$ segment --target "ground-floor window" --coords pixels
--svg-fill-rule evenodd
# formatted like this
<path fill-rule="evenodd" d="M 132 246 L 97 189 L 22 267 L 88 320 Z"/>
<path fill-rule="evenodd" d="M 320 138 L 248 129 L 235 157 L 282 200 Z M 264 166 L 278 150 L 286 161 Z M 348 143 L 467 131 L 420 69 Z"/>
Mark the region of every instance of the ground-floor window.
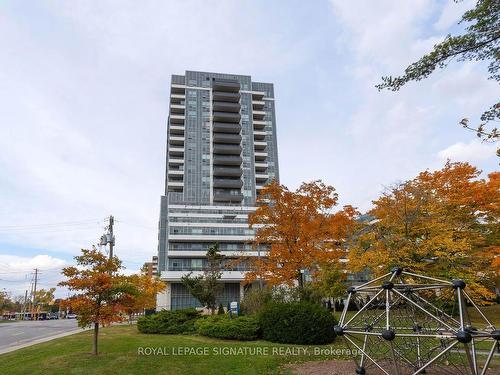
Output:
<path fill-rule="evenodd" d="M 173 310 L 186 308 L 191 307 L 202 307 L 198 300 L 193 297 L 188 291 L 186 287 L 181 283 L 170 283 L 171 291 L 171 309 Z M 224 283 L 224 288 L 222 293 L 218 300 L 218 303 L 222 303 L 224 307 L 227 307 L 228 303 L 234 301 L 240 301 L 240 283 Z"/>

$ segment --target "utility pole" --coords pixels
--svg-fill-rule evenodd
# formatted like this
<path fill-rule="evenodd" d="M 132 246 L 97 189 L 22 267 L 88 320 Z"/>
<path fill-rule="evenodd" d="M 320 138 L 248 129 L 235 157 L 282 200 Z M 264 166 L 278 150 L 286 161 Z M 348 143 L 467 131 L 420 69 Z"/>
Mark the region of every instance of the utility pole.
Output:
<path fill-rule="evenodd" d="M 114 222 L 114 218 L 111 214 L 109 217 L 109 225 L 104 229 L 107 229 L 107 233 L 106 233 L 102 235 L 99 242 L 99 246 L 105 246 L 109 244 L 109 259 L 112 259 L 114 254 L 113 253 L 114 246 L 115 244 L 115 240 L 113 230 Z"/>
<path fill-rule="evenodd" d="M 33 307 L 33 278 L 31 279 L 30 288 L 30 292 L 29 297 L 30 295 L 29 302 L 29 307 L 28 309 L 30 313 L 32 313 Z"/>
<path fill-rule="evenodd" d="M 33 300 L 32 305 L 33 303 L 33 309 L 36 309 L 36 292 L 37 286 L 38 272 L 38 268 L 35 268 L 35 278 L 34 283 L 33 296 Z M 33 311 L 32 312 L 33 314 Z M 33 316 L 32 317 L 33 319 Z"/>
<path fill-rule="evenodd" d="M 110 238 L 108 241 L 110 247 L 109 258 L 112 259 L 113 257 L 114 240 L 113 229 L 114 221 L 114 217 L 111 215 L 110 214 L 109 221 L 109 232 Z"/>
<path fill-rule="evenodd" d="M 23 319 L 21 320 L 24 320 L 24 316 L 26 311 L 27 297 L 28 292 L 29 291 L 25 290 L 25 294 L 23 306 L 22 311 L 23 315 Z"/>

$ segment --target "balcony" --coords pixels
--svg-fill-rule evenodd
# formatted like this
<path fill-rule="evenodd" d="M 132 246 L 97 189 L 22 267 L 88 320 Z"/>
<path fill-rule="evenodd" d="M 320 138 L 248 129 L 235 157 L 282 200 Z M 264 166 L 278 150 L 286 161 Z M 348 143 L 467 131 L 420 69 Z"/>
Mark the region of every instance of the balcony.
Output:
<path fill-rule="evenodd" d="M 263 120 L 266 114 L 266 112 L 258 110 L 253 110 L 252 113 L 254 119 L 259 120 Z"/>
<path fill-rule="evenodd" d="M 178 181 L 168 181 L 167 184 L 168 187 L 183 187 L 184 185 L 182 180 Z"/>
<path fill-rule="evenodd" d="M 178 165 L 180 164 L 184 164 L 184 159 L 182 158 L 175 158 L 171 157 L 168 159 L 168 163 L 170 164 L 174 164 Z"/>
<path fill-rule="evenodd" d="M 182 125 L 170 125 L 169 131 L 170 129 L 170 134 L 182 135 L 184 134 L 184 126 Z"/>
<path fill-rule="evenodd" d="M 235 189 L 240 188 L 243 186 L 243 181 L 240 179 L 233 179 L 219 178 L 215 178 L 213 181 L 213 187 L 216 188 L 231 188 Z"/>
<path fill-rule="evenodd" d="M 179 93 L 172 93 L 170 96 L 171 99 L 185 99 L 185 94 Z"/>
<path fill-rule="evenodd" d="M 184 148 L 182 147 L 169 147 L 169 155 L 175 157 L 183 156 L 184 152 Z"/>
<path fill-rule="evenodd" d="M 214 154 L 231 155 L 240 155 L 242 150 L 241 146 L 237 145 L 218 144 L 214 144 L 213 150 Z"/>
<path fill-rule="evenodd" d="M 171 104 L 170 106 L 170 110 L 171 114 L 180 114 L 184 115 L 185 111 L 185 105 L 175 104 Z"/>
<path fill-rule="evenodd" d="M 266 172 L 268 167 L 268 164 L 266 163 L 255 163 L 255 170 L 257 173 L 262 172 Z"/>
<path fill-rule="evenodd" d="M 176 84 L 172 84 L 171 87 L 171 94 L 184 94 L 185 92 L 185 86 L 183 85 Z"/>
<path fill-rule="evenodd" d="M 255 150 L 264 150 L 267 146 L 267 142 L 263 141 L 254 141 L 254 146 Z"/>
<path fill-rule="evenodd" d="M 177 115 L 171 114 L 170 117 L 170 123 L 173 124 L 184 124 L 185 116 L 183 115 Z"/>
<path fill-rule="evenodd" d="M 265 102 L 260 100 L 253 100 L 252 102 L 252 106 L 254 110 L 262 110 L 264 108 L 265 104 Z"/>
<path fill-rule="evenodd" d="M 185 138 L 182 136 L 175 136 L 171 135 L 169 138 L 169 144 L 175 147 L 175 145 L 179 145 L 183 146 Z"/>
<path fill-rule="evenodd" d="M 191 271 L 168 270 L 169 271 L 161 271 L 161 280 L 166 281 L 180 281 L 182 277 L 191 272 Z M 222 281 L 241 281 L 245 279 L 245 272 L 237 270 L 235 271 L 222 271 L 220 279 Z M 203 271 L 192 271 L 192 273 L 194 276 L 203 275 Z"/>
<path fill-rule="evenodd" d="M 235 134 L 239 134 L 241 130 L 241 126 L 237 123 L 226 123 L 214 122 L 213 125 L 213 131 L 215 132 L 228 133 Z"/>
<path fill-rule="evenodd" d="M 212 88 L 214 91 L 231 92 L 235 93 L 239 92 L 240 88 L 240 86 L 239 82 L 232 80 L 215 79 L 212 84 Z"/>
<path fill-rule="evenodd" d="M 260 130 L 264 129 L 267 124 L 265 121 L 255 120 L 255 119 L 253 120 L 254 130 Z"/>
<path fill-rule="evenodd" d="M 213 133 L 213 141 L 218 143 L 233 144 L 240 144 L 241 142 L 242 137 L 238 134 Z"/>
<path fill-rule="evenodd" d="M 213 100 L 216 101 L 232 102 L 235 103 L 239 102 L 240 98 L 240 96 L 239 92 L 231 92 L 213 91 L 212 94 Z"/>
<path fill-rule="evenodd" d="M 226 102 L 218 101 L 214 101 L 213 104 L 213 111 L 217 112 L 218 111 L 224 112 L 239 113 L 241 107 L 239 103 Z"/>
<path fill-rule="evenodd" d="M 255 157 L 255 160 L 258 161 L 262 161 L 266 159 L 268 155 L 267 152 L 256 152 L 254 153 Z"/>
<path fill-rule="evenodd" d="M 261 184 L 264 180 L 265 182 L 269 177 L 269 175 L 267 174 L 255 174 L 256 181 L 260 182 Z"/>
<path fill-rule="evenodd" d="M 182 170 L 169 169 L 168 171 L 168 175 L 171 176 L 176 177 L 180 176 L 181 178 L 184 174 L 184 171 Z M 171 180 L 173 181 L 171 182 L 177 182 L 175 181 Z"/>
<path fill-rule="evenodd" d="M 171 186 L 167 186 L 167 192 L 170 194 L 168 194 L 170 197 L 174 195 L 178 195 L 182 197 L 183 195 L 183 188 L 182 186 L 178 187 Z"/>
<path fill-rule="evenodd" d="M 214 165 L 235 165 L 240 166 L 242 162 L 242 158 L 239 156 L 232 156 L 214 155 L 213 162 Z"/>
<path fill-rule="evenodd" d="M 240 177 L 242 174 L 242 170 L 239 168 L 231 168 L 219 167 L 215 167 L 213 171 L 213 175 L 215 176 L 226 177 Z"/>
<path fill-rule="evenodd" d="M 267 134 L 267 132 L 265 131 L 260 131 L 254 130 L 254 139 L 257 140 L 264 140 Z"/>
<path fill-rule="evenodd" d="M 252 92 L 252 100 L 254 100 L 259 101 L 263 99 L 265 95 L 265 92 L 253 91 Z"/>
<path fill-rule="evenodd" d="M 241 117 L 239 113 L 218 112 L 213 112 L 213 120 L 216 122 L 237 123 L 239 123 Z"/>
<path fill-rule="evenodd" d="M 217 202 L 241 202 L 243 199 L 243 194 L 235 194 L 218 192 L 216 194 L 215 192 L 213 199 Z"/>

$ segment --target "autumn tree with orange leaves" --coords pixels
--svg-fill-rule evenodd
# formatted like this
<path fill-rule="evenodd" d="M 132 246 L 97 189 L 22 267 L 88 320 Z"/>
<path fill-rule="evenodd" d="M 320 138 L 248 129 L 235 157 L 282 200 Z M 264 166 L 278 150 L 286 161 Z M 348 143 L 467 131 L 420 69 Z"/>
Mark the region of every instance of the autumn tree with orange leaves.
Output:
<path fill-rule="evenodd" d="M 348 205 L 338 212 L 332 212 L 338 201 L 338 196 L 333 186 L 329 186 L 318 180 L 303 184 L 295 191 L 291 191 L 286 187 L 274 181 L 262 189 L 258 202 L 259 206 L 254 214 L 250 215 L 249 222 L 250 226 L 256 230 L 254 245 L 258 247 L 264 247 L 268 249 L 267 254 L 262 257 L 252 257 L 248 259 L 251 270 L 246 275 L 247 281 L 262 279 L 271 285 L 287 284 L 291 285 L 298 281 L 299 288 L 303 286 L 302 271 L 307 270 L 312 273 L 320 269 L 322 265 L 338 265 L 339 258 L 346 254 L 343 246 L 348 235 L 354 227 L 354 219 L 358 212 Z"/>
<path fill-rule="evenodd" d="M 136 293 L 128 295 L 126 300 L 124 303 L 126 312 L 130 315 L 134 313 L 142 313 L 148 309 L 152 309 L 156 307 L 156 298 L 157 294 L 165 289 L 166 285 L 163 281 L 160 280 L 158 276 L 148 274 L 146 268 L 143 268 L 140 273 L 130 275 L 126 279 L 134 286 Z"/>
<path fill-rule="evenodd" d="M 475 297 L 485 302 L 494 297 L 492 291 L 498 281 L 500 241 L 499 225 L 500 217 L 500 173 L 492 173 L 485 179 L 479 179 L 480 171 L 467 163 L 448 163 L 442 169 L 432 172 L 423 172 L 413 179 L 397 185 L 389 189 L 373 202 L 374 207 L 369 213 L 373 218 L 357 238 L 349 253 L 350 265 L 355 272 L 367 268 L 377 275 L 387 272 L 392 266 L 401 266 L 430 275 L 448 279 L 460 278 L 466 281 Z"/>
<path fill-rule="evenodd" d="M 76 290 L 77 294 L 66 300 L 65 304 L 70 307 L 78 316 L 78 325 L 82 327 L 93 327 L 93 349 L 92 354 L 98 355 L 98 340 L 99 326 L 104 326 L 123 320 L 122 314 L 125 310 L 126 304 L 137 292 L 132 283 L 126 277 L 117 273 L 121 268 L 121 262 L 117 257 L 109 258 L 94 247 L 92 250 L 82 249 L 82 254 L 75 257 L 77 267 L 73 266 L 64 268 L 61 273 L 68 278 L 58 284 L 66 287 L 72 291 Z"/>

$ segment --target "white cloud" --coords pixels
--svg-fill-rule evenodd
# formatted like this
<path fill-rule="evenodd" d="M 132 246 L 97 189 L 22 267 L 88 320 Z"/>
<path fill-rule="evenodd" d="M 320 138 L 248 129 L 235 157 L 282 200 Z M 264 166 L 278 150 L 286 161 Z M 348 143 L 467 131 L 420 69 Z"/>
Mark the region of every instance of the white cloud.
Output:
<path fill-rule="evenodd" d="M 355 2 L 339 0 L 331 0 L 334 13 L 339 19 L 340 23 L 344 25 L 343 37 L 347 47 L 351 47 L 356 53 L 359 59 L 366 59 L 372 64 L 382 64 L 386 68 L 401 69 L 401 64 L 407 64 L 421 54 L 428 45 L 424 43 L 418 43 L 422 24 L 432 13 L 435 8 L 434 2 L 430 0 L 398 1 L 385 0 L 381 1 L 364 0 Z"/>
<path fill-rule="evenodd" d="M 466 161 L 475 164 L 490 159 L 496 158 L 496 146 L 493 144 L 483 143 L 478 140 L 474 139 L 467 143 L 458 142 L 438 152 L 438 158 L 442 161 L 449 159 L 452 161 Z"/>
<path fill-rule="evenodd" d="M 38 269 L 38 278 L 37 289 L 48 289 L 53 287 L 57 287 L 56 293 L 58 297 L 64 296 L 65 289 L 57 286 L 57 283 L 63 279 L 61 272 L 62 268 L 69 264 L 65 260 L 43 254 L 32 257 L 28 257 L 13 255 L 0 255 L 0 289 L 5 289 L 14 295 L 24 295 L 25 291 L 28 290 L 28 295 L 31 289 L 31 284 L 34 279 L 35 268 Z"/>
<path fill-rule="evenodd" d="M 38 255 L 31 258 L 27 257 L 16 256 L 10 255 L 0 255 L 1 272 L 30 272 L 37 268 L 41 270 L 47 271 L 51 271 L 58 270 L 67 265 L 67 261 L 60 259 L 47 255 Z"/>
<path fill-rule="evenodd" d="M 445 30 L 449 28 L 459 22 L 463 14 L 468 10 L 474 7 L 476 0 L 470 0 L 458 1 L 448 0 L 445 5 L 441 13 L 439 18 L 434 25 L 436 29 L 441 30 Z"/>

